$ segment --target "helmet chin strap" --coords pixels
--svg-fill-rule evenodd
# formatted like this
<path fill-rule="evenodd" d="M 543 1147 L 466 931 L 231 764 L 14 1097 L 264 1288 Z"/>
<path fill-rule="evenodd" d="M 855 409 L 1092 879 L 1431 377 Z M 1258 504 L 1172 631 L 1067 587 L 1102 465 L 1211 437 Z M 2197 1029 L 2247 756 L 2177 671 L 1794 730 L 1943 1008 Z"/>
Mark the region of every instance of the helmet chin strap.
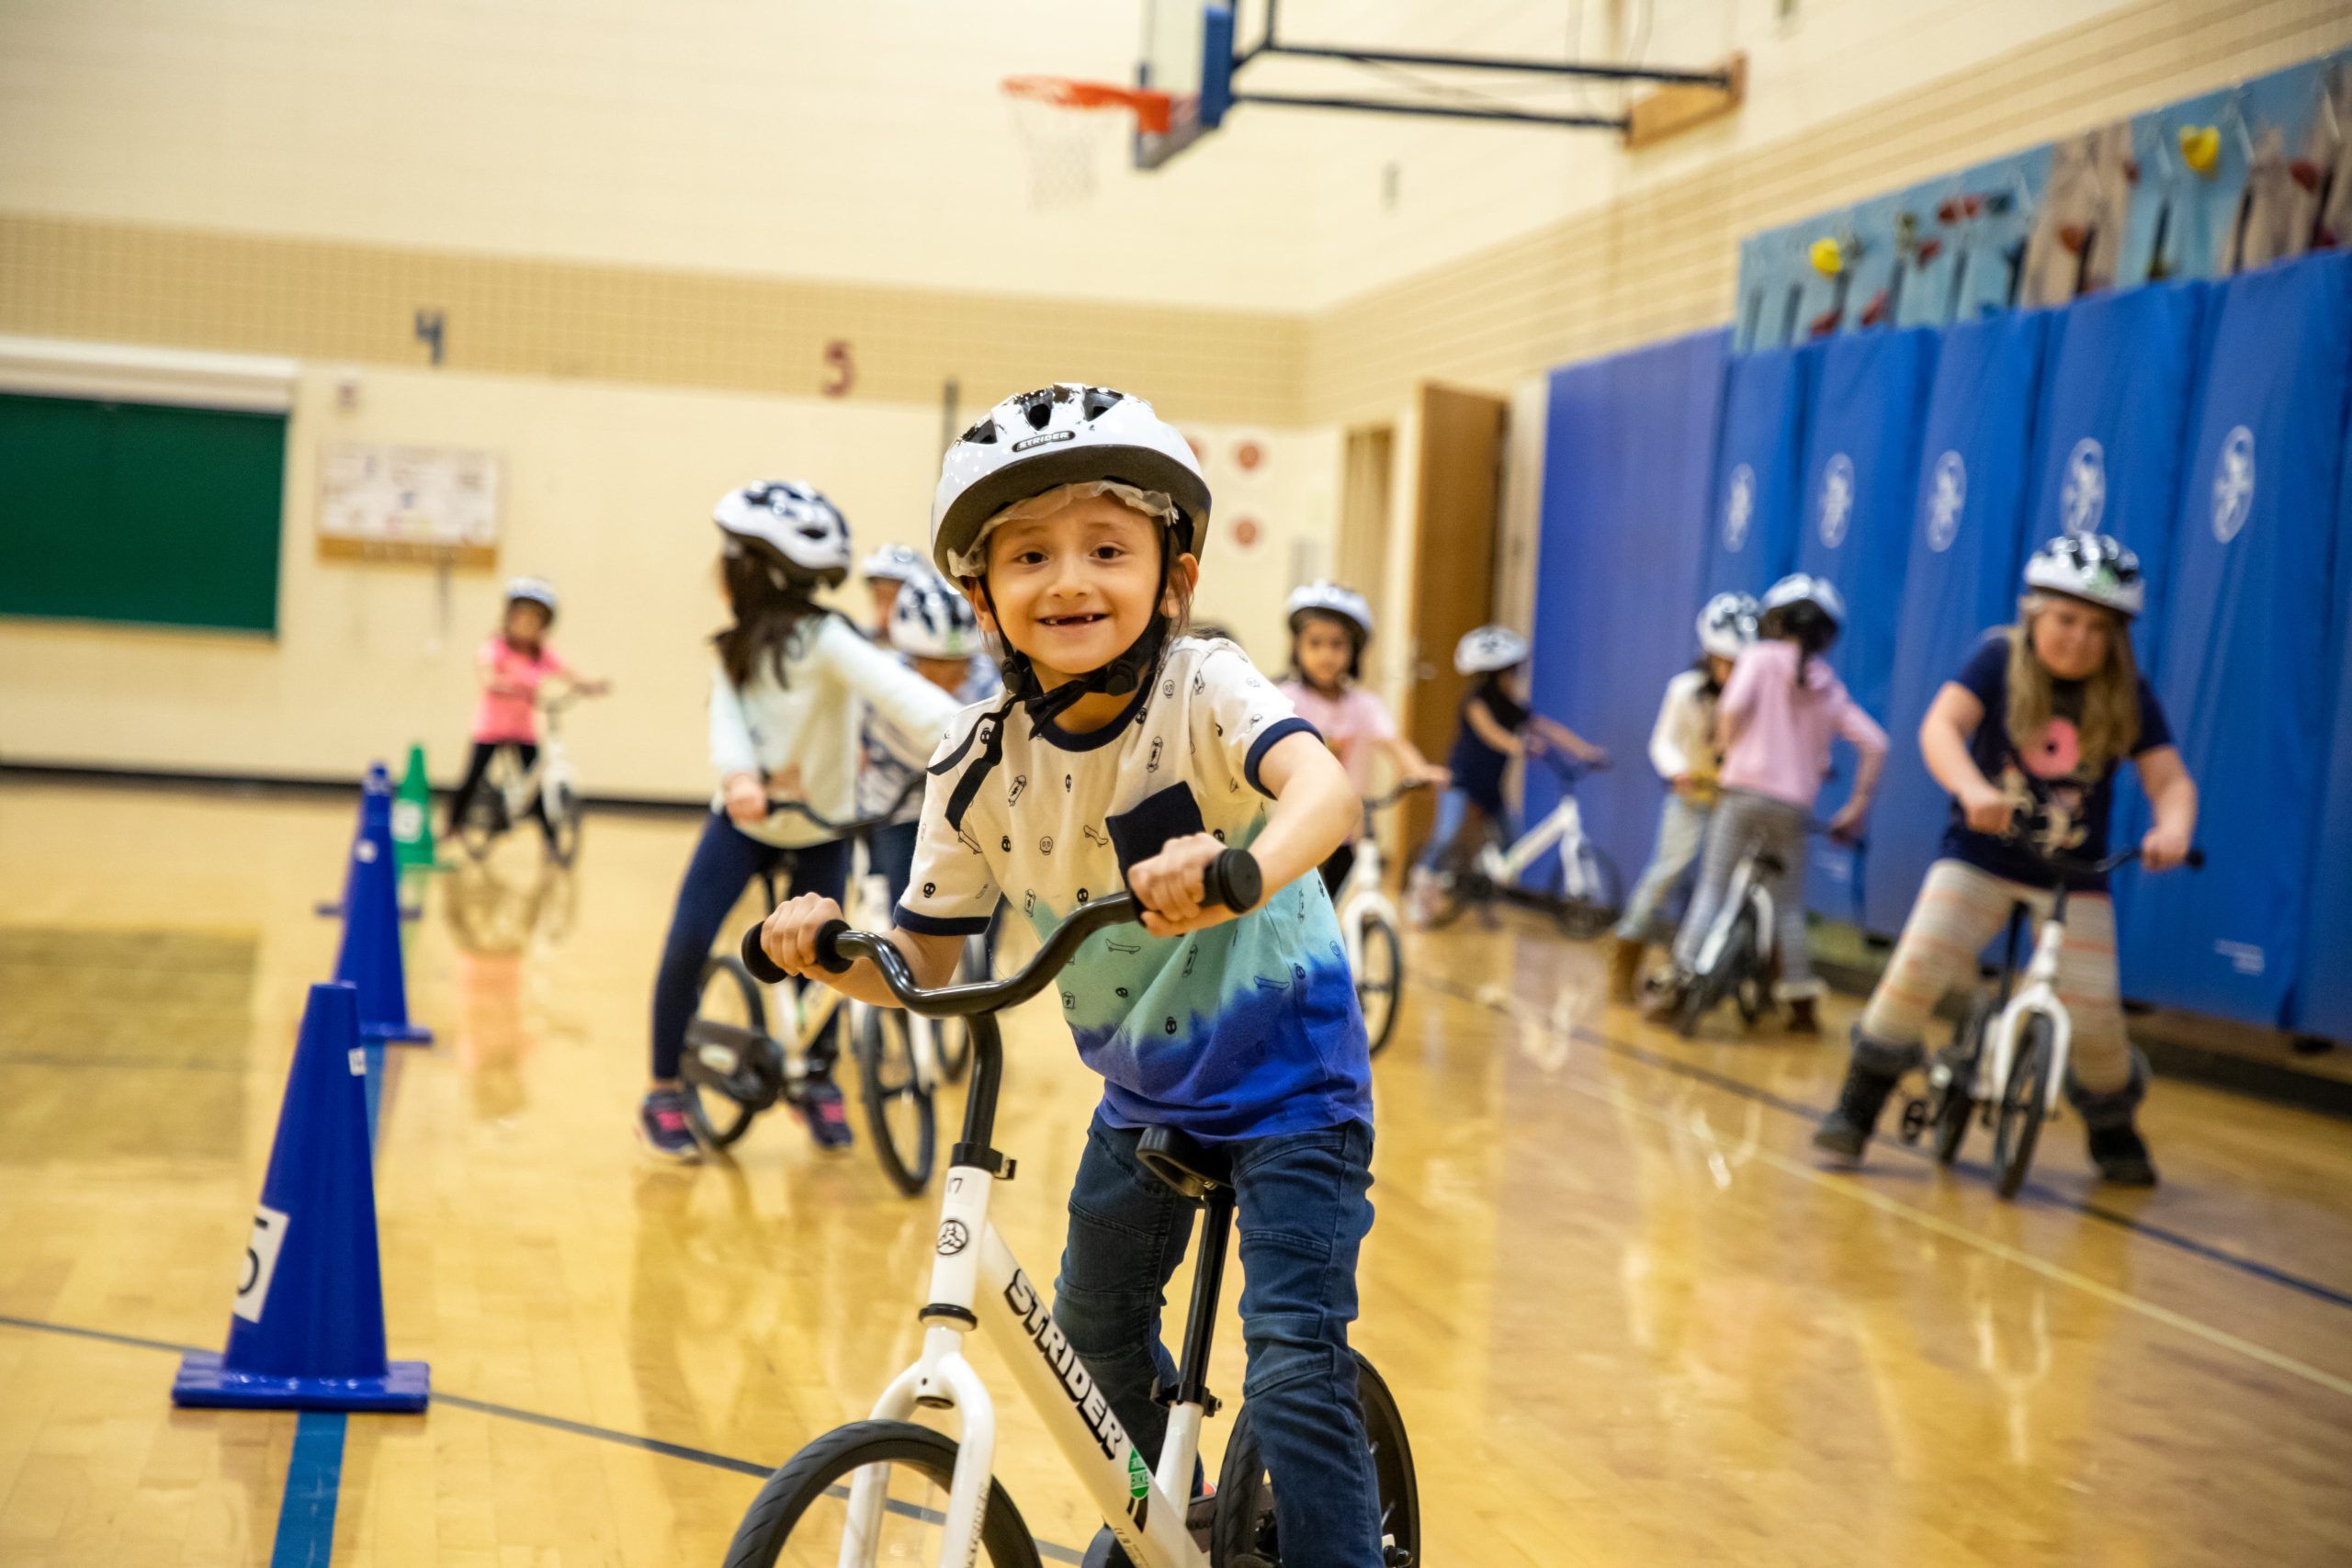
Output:
<path fill-rule="evenodd" d="M 1143 688 L 1155 676 L 1165 650 L 1171 622 L 1166 612 L 1156 606 L 1148 626 L 1131 646 L 1102 666 L 1049 690 L 1045 688 L 1029 656 L 1014 650 L 1001 665 L 1006 701 L 993 712 L 982 717 L 959 746 L 927 770 L 933 776 L 943 776 L 957 767 L 978 744 L 979 750 L 978 761 L 958 778 L 944 808 L 949 827 L 960 832 L 966 814 L 983 780 L 1001 762 L 1004 728 L 1016 707 L 1028 712 L 1033 730 L 1055 720 L 1081 700 L 1093 694 L 1129 695 Z M 998 613 L 985 578 L 979 585 L 992 617 Z"/>

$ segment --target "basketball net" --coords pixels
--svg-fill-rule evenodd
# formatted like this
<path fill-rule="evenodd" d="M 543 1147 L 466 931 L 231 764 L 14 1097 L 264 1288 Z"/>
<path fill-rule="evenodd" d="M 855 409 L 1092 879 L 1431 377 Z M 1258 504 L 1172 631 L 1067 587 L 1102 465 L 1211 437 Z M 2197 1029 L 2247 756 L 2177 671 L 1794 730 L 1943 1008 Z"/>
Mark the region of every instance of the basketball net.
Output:
<path fill-rule="evenodd" d="M 1090 203 L 1097 189 L 1105 150 L 1119 143 L 1136 128 L 1165 131 L 1170 113 L 1168 94 L 1114 85 L 1042 76 L 1007 77 L 1002 87 L 1029 166 L 1031 208 L 1039 212 L 1065 210 Z"/>

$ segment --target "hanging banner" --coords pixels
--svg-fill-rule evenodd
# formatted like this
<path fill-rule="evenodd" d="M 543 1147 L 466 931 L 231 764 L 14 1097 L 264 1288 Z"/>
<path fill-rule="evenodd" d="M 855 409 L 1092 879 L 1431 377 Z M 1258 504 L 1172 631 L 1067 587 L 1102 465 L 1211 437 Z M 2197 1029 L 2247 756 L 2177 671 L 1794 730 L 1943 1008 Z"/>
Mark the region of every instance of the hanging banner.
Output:
<path fill-rule="evenodd" d="M 1866 929 L 1885 936 L 1898 933 L 1945 829 L 1949 798 L 1928 771 L 1915 736 L 1928 706 L 1988 628 L 2014 620 L 2025 549 L 2025 508 L 2034 415 L 2051 319 L 2045 312 L 2017 312 L 1952 328 L 1943 335 L 1923 423 L 1917 480 L 1884 716 L 1891 740 L 1888 765 L 1872 815 L 1864 890 Z"/>
<path fill-rule="evenodd" d="M 1732 591 L 1758 593 L 1790 570 L 1795 550 L 1805 416 L 1814 370 L 1823 351 L 1820 346 L 1770 350 L 1732 359 L 1724 378 L 1720 430 L 1701 586 L 1703 594 Z"/>
<path fill-rule="evenodd" d="M 1646 762 L 1646 743 L 1666 682 L 1697 655 L 1694 627 L 1709 455 L 1714 450 L 1729 333 L 1717 330 L 1555 371 L 1550 380 L 1532 663 L 1532 705 L 1609 749 L 1617 765 L 1585 778 L 1577 792 L 1585 829 L 1628 879 L 1639 874 L 1654 834 L 1664 787 Z M 1559 790 L 1548 768 L 1528 766 L 1524 801 L 1530 820 L 1555 805 Z"/>
<path fill-rule="evenodd" d="M 2352 364 L 2352 259 L 2334 254 L 2283 264 L 2215 286 L 2215 324 L 2178 511 L 2155 685 L 2199 794 L 2204 871 L 2132 877 L 2119 886 L 2127 992 L 2148 1000 L 2270 1025 L 2285 1021 L 2299 972 L 2312 876 L 2345 875 L 2343 864 L 2315 868 L 2312 859 L 2330 715 L 2332 529 Z"/>
<path fill-rule="evenodd" d="M 1842 336 L 1824 345 L 1807 423 L 1806 483 L 1792 570 L 1830 580 L 1847 603 L 1848 621 L 1828 659 L 1861 707 L 1883 722 L 1917 476 L 1922 416 L 1940 333 L 1926 328 Z M 1822 837 L 1810 840 L 1807 890 L 1810 907 L 1840 919 L 1854 919 L 1860 893 L 1855 852 Z M 1840 746 L 1820 800 L 1824 814 L 1843 803 L 1853 781 L 1850 752 Z"/>

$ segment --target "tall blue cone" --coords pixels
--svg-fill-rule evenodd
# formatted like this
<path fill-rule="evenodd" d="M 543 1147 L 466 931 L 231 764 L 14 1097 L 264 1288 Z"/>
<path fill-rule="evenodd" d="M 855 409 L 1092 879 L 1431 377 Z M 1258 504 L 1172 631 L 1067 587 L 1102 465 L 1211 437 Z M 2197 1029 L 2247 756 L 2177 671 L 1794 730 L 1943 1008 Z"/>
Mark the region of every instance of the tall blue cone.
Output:
<path fill-rule="evenodd" d="M 365 1039 L 397 1043 L 429 1043 L 432 1032 L 410 1022 L 405 996 L 404 969 L 400 937 L 399 876 L 391 831 L 392 782 L 381 762 L 371 765 L 364 782 L 359 830 L 353 842 L 351 866 L 346 881 L 345 930 L 335 972 L 337 979 L 357 987 L 361 1033 Z"/>
<path fill-rule="evenodd" d="M 225 1353 L 189 1352 L 172 1388 L 174 1403 L 183 1405 L 387 1411 L 421 1411 L 429 1394 L 428 1368 L 421 1361 L 390 1361 L 387 1357 L 367 1099 L 366 1054 L 361 1044 L 356 991 L 345 983 L 312 986 L 290 1072 L 274 1147 L 238 1282 Z"/>

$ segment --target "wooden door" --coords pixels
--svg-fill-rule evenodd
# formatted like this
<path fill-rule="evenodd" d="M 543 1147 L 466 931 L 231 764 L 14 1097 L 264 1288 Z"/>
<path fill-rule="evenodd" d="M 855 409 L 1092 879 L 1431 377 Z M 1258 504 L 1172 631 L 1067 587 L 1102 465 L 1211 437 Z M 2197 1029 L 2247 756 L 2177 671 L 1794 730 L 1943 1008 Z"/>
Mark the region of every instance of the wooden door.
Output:
<path fill-rule="evenodd" d="M 1431 760 L 1442 762 L 1451 746 L 1468 682 L 1453 669 L 1453 649 L 1462 635 L 1492 618 L 1500 470 L 1508 405 L 1505 399 L 1427 384 L 1419 393 L 1419 434 L 1414 517 L 1414 592 L 1411 599 L 1410 639 L 1415 666 L 1398 719 L 1403 732 Z M 1405 843 L 1415 848 L 1425 841 L 1435 818 L 1435 800 L 1425 791 L 1405 803 Z"/>

